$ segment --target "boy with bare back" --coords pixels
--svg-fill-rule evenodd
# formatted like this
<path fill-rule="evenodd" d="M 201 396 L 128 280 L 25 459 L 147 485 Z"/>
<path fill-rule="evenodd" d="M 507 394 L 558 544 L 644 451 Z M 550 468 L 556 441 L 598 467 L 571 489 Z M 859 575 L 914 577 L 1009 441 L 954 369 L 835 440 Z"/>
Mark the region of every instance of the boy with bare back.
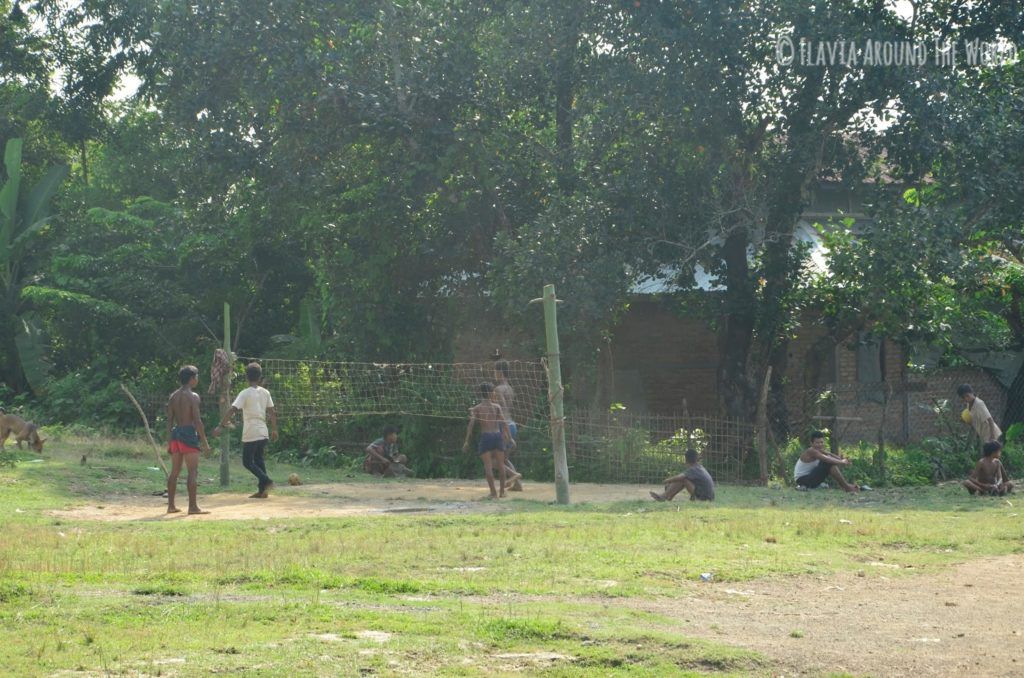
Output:
<path fill-rule="evenodd" d="M 494 387 L 494 401 L 501 406 L 509 435 L 512 441 L 517 441 L 517 426 L 513 419 L 513 408 L 514 392 L 508 380 L 510 369 L 509 363 L 504 360 L 496 361 L 494 368 L 496 383 Z M 505 488 L 514 491 L 522 491 L 521 474 L 517 472 L 509 457 L 512 451 L 512 447 L 507 447 L 504 464 L 507 473 L 509 486 Z"/>
<path fill-rule="evenodd" d="M 483 463 L 491 499 L 505 496 L 506 471 L 504 462 L 506 445 L 514 448 L 515 444 L 509 433 L 501 406 L 494 401 L 494 386 L 488 382 L 480 385 L 481 401 L 471 409 L 463 451 L 468 452 L 470 445 L 470 440 L 475 424 L 479 421 L 481 434 L 478 445 L 478 452 Z M 496 489 L 493 468 L 498 468 L 500 495 Z"/>
<path fill-rule="evenodd" d="M 1001 496 L 1012 492 L 1014 486 L 1000 460 L 1002 445 L 997 440 L 984 443 L 982 456 L 968 478 L 962 483 L 971 495 L 986 495 Z"/>
<path fill-rule="evenodd" d="M 167 513 L 180 513 L 175 504 L 177 482 L 183 463 L 187 469 L 187 485 L 189 500 L 188 515 L 210 513 L 198 507 L 196 498 L 199 455 L 200 447 L 208 453 L 209 448 L 200 414 L 200 396 L 193 391 L 198 384 L 198 369 L 191 365 L 185 365 L 179 372 L 180 387 L 170 395 L 166 408 L 167 416 L 168 451 L 172 460 L 172 467 L 167 480 L 168 507 Z"/>

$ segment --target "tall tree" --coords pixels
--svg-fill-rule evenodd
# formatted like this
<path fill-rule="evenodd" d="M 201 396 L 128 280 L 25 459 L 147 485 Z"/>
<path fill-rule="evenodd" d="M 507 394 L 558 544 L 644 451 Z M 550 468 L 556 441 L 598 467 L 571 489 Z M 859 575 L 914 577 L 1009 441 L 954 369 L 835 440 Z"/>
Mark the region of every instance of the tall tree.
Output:
<path fill-rule="evenodd" d="M 20 385 L 26 382 L 36 391 L 43 391 L 49 373 L 41 327 L 28 305 L 29 300 L 23 294 L 27 279 L 26 264 L 42 230 L 47 226 L 50 202 L 69 169 L 65 166 L 52 167 L 32 188 L 22 189 L 22 139 L 11 139 L 6 144 L 4 156 L 5 182 L 0 190 L 0 311 L 5 319 L 0 343 L 5 359 L 3 383 Z"/>

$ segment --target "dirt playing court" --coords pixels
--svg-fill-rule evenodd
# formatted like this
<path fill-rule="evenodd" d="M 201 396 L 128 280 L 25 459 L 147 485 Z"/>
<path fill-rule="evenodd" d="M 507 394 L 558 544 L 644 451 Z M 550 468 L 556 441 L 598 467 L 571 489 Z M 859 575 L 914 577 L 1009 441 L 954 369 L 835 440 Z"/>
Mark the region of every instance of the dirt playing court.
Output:
<path fill-rule="evenodd" d="M 292 486 L 280 484 L 268 500 L 254 500 L 241 493 L 200 494 L 200 506 L 211 514 L 196 516 L 164 513 L 167 499 L 157 496 L 107 498 L 102 502 L 49 511 L 50 515 L 73 519 L 121 521 L 144 520 L 243 520 L 281 518 L 332 517 L 371 514 L 427 512 L 483 512 L 508 510 L 509 501 L 487 499 L 487 488 L 482 480 L 404 480 L 375 483 L 338 483 Z M 649 499 L 647 492 L 654 486 L 609 485 L 574 483 L 570 492 L 574 503 Z M 551 483 L 525 483 L 523 492 L 509 492 L 509 499 L 555 502 L 555 489 Z"/>

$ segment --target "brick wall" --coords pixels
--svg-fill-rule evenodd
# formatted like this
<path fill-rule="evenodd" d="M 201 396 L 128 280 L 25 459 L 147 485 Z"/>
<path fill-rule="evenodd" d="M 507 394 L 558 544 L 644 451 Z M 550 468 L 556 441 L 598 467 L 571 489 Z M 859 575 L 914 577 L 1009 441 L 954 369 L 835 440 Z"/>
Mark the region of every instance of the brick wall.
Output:
<path fill-rule="evenodd" d="M 502 358 L 508 360 L 538 360 L 543 354 L 543 321 L 538 308 L 537 313 L 537 323 L 535 327 L 526 328 L 507 322 L 501 315 L 468 303 L 462 307 L 462 316 L 458 321 L 458 328 L 453 341 L 453 362 L 468 363 L 486 362 L 492 360 L 496 349 L 500 351 Z"/>
<path fill-rule="evenodd" d="M 717 381 L 718 355 L 715 335 L 700 318 L 682 318 L 665 303 L 653 297 L 642 297 L 634 300 L 612 336 L 611 384 L 610 393 L 613 402 L 622 402 L 633 412 L 676 413 L 683 411 L 683 399 L 690 414 L 715 415 L 718 411 L 718 396 Z"/>
<path fill-rule="evenodd" d="M 837 378 L 833 385 L 836 415 L 841 419 L 834 424 L 836 439 L 844 444 L 860 441 L 876 442 L 881 432 L 887 442 L 902 443 L 909 438 L 906 392 L 906 356 L 902 346 L 891 340 L 885 340 L 882 349 L 884 356 L 883 382 L 861 382 L 862 375 L 858 365 L 858 348 L 854 339 L 839 345 L 836 349 Z M 829 422 L 825 421 L 821 424 L 832 427 Z"/>
<path fill-rule="evenodd" d="M 963 383 L 970 384 L 977 395 L 985 402 L 997 424 L 1006 431 L 1002 418 L 1006 405 L 1006 390 L 998 380 L 983 369 L 972 367 L 959 367 L 946 369 L 912 381 L 920 385 L 908 395 L 909 418 L 912 441 L 918 441 L 925 437 L 949 435 L 949 427 L 933 410 L 936 404 L 947 400 L 954 426 L 960 426 L 959 414 L 964 407 L 956 394 L 956 388 Z"/>

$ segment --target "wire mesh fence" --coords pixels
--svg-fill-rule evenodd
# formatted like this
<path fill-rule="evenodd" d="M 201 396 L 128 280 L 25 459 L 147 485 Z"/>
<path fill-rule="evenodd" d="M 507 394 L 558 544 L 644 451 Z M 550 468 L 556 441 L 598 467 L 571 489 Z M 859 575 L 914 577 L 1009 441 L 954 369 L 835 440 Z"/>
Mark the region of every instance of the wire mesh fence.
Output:
<path fill-rule="evenodd" d="M 381 415 L 412 416 L 465 420 L 469 409 L 480 400 L 479 384 L 495 381 L 495 363 L 364 363 L 328 361 L 240 358 L 231 366 L 230 397 L 245 388 L 244 365 L 250 362 L 260 362 L 263 374 L 262 384 L 271 392 L 277 414 L 281 419 L 306 420 L 314 419 L 333 420 L 356 416 Z M 539 361 L 510 361 L 508 380 L 513 385 L 512 418 L 526 427 L 547 426 L 546 399 L 547 382 L 543 364 Z M 169 394 L 173 390 L 170 386 L 165 390 L 137 388 L 132 389 L 151 422 L 162 416 Z M 204 418 L 218 409 L 217 388 L 203 396 Z"/>
<path fill-rule="evenodd" d="M 754 431 L 750 423 L 738 420 L 703 416 L 640 414 L 621 412 L 582 411 L 571 413 L 566 422 L 566 446 L 571 478 L 576 481 L 635 483 L 660 483 L 664 478 L 680 473 L 685 467 L 685 453 L 688 448 L 695 449 L 700 455 L 702 465 L 719 481 L 736 482 L 744 479 L 744 470 L 753 453 Z"/>
<path fill-rule="evenodd" d="M 961 417 L 964 406 L 956 392 L 961 384 L 970 384 L 978 398 L 983 400 L 995 421 L 1004 432 L 1013 424 L 1019 422 L 1022 403 L 998 380 L 989 373 L 974 368 L 959 368 L 913 375 L 903 382 L 861 382 L 829 386 L 802 392 L 798 402 L 790 403 L 790 431 L 800 436 L 813 429 L 828 429 L 834 442 L 843 445 L 865 442 L 903 445 L 917 443 L 929 438 L 969 436 L 972 429 Z"/>
<path fill-rule="evenodd" d="M 271 392 L 284 430 L 292 430 L 299 445 L 314 439 L 333 448 L 338 455 L 359 454 L 364 444 L 353 436 L 375 437 L 383 422 L 406 424 L 405 429 L 418 437 L 419 453 L 433 457 L 421 467 L 435 475 L 479 474 L 476 458 L 461 459 L 461 440 L 469 408 L 479 400 L 478 384 L 495 379 L 494 363 L 429 363 L 407 364 L 359 363 L 272 359 L 262 359 L 263 383 Z M 751 423 L 707 416 L 641 414 L 583 410 L 570 412 L 566 420 L 567 453 L 572 481 L 655 483 L 684 469 L 686 448 L 694 448 L 701 454 L 702 462 L 718 480 L 740 481 L 755 440 Z M 514 455 L 533 479 L 548 479 L 553 474 L 546 374 L 542 361 L 511 361 L 508 379 L 514 391 L 513 418 L 520 426 L 520 447 Z M 233 382 L 227 394 L 216 385 L 225 383 L 223 374 L 212 379 L 214 390 L 203 394 L 203 419 L 209 424 L 220 419 L 221 398 L 229 400 L 246 385 L 242 369 L 252 358 L 241 358 L 228 367 Z M 153 428 L 160 438 L 164 425 L 164 408 L 173 383 L 165 390 L 132 389 Z"/>

